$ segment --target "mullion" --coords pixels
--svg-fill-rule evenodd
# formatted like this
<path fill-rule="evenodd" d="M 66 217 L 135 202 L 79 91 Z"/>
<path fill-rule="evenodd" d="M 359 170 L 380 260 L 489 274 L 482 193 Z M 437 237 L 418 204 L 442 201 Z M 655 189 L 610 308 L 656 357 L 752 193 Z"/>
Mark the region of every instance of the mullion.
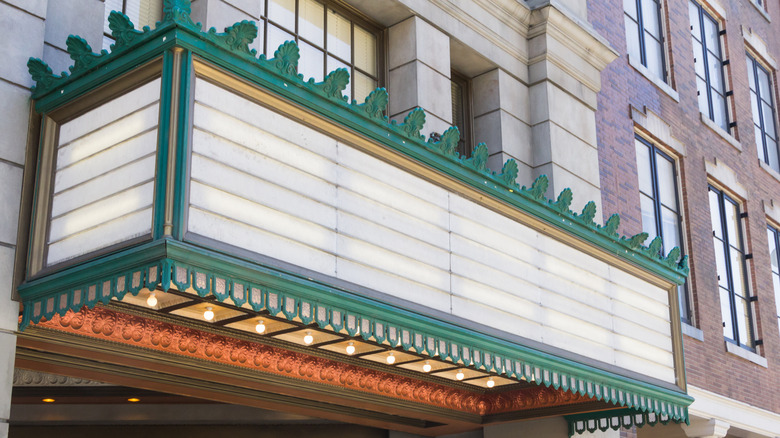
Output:
<path fill-rule="evenodd" d="M 764 160 L 765 163 L 769 163 L 768 148 L 765 137 L 765 130 L 763 114 L 763 109 L 761 104 L 762 100 L 761 94 L 756 60 L 752 56 L 747 58 L 751 61 L 754 78 L 756 100 L 756 104 L 758 112 L 758 126 L 761 133 L 761 144 L 763 148 Z"/>
<path fill-rule="evenodd" d="M 660 40 L 657 40 L 659 43 L 662 49 L 664 49 L 664 35 L 662 18 L 661 9 L 661 0 L 658 0 L 658 2 L 653 2 L 658 4 L 657 5 L 656 11 L 658 18 L 659 27 L 658 31 Z M 665 58 L 665 50 L 662 50 L 662 55 L 660 60 L 662 69 L 663 80 L 666 81 L 667 79 L 667 72 Z"/>
<path fill-rule="evenodd" d="M 753 341 L 754 337 L 753 328 L 753 314 L 752 307 L 750 304 L 750 292 L 748 288 L 748 284 L 746 280 L 747 276 L 747 268 L 745 256 L 745 243 L 743 239 L 742 220 L 738 219 L 741 217 L 739 206 L 736 202 L 727 197 L 736 207 L 738 216 L 736 233 L 738 233 L 737 237 L 739 246 L 737 249 L 740 255 L 740 263 L 742 267 L 742 274 L 743 282 L 742 286 L 744 293 L 740 298 L 745 300 L 745 305 L 747 309 L 747 319 L 746 323 L 748 324 L 746 336 L 749 348 L 753 348 Z M 735 297 L 734 299 L 735 305 L 734 312 L 736 315 L 736 293 L 734 293 Z M 739 335 L 736 325 L 735 327 L 738 336 Z M 739 340 L 737 337 L 737 342 L 742 345 Z"/>
<path fill-rule="evenodd" d="M 726 279 L 729 302 L 729 312 L 731 315 L 731 332 L 732 340 L 739 344 L 737 329 L 735 308 L 736 304 L 734 300 L 734 291 L 731 264 L 729 248 L 729 240 L 726 220 L 725 201 L 723 192 L 710 187 L 717 194 L 719 219 L 720 220 L 722 233 L 721 249 L 724 253 L 724 263 L 726 270 L 725 274 L 727 278 Z M 715 240 L 721 240 L 715 236 Z M 723 287 L 719 285 L 719 288 Z"/>
<path fill-rule="evenodd" d="M 642 1 L 648 1 L 646 0 L 636 0 L 637 14 L 637 24 L 639 36 L 640 56 L 640 62 L 643 66 L 647 67 L 647 59 L 645 39 L 645 30 L 644 21 L 642 13 Z"/>
<path fill-rule="evenodd" d="M 714 121 L 714 114 L 713 101 L 711 93 L 711 82 L 709 72 L 709 62 L 707 54 L 708 53 L 707 44 L 705 36 L 704 17 L 703 7 L 697 3 L 697 9 L 700 28 L 700 34 L 699 36 L 702 47 L 702 52 L 701 54 L 704 67 L 704 71 L 708 104 L 709 118 Z"/>

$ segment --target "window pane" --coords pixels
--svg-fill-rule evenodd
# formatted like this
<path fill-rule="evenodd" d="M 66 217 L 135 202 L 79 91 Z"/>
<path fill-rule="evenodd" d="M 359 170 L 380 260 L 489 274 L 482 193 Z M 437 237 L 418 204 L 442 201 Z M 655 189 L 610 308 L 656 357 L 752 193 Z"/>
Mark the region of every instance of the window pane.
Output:
<path fill-rule="evenodd" d="M 710 114 L 708 100 L 708 88 L 703 78 L 697 76 L 697 83 L 699 110 L 709 118 Z"/>
<path fill-rule="evenodd" d="M 646 242 L 652 241 L 658 234 L 656 222 L 656 215 L 654 203 L 652 199 L 643 194 L 640 194 L 640 200 L 642 219 L 642 228 L 644 232 L 648 233 L 648 238 Z"/>
<path fill-rule="evenodd" d="M 778 269 L 777 253 L 777 249 L 775 241 L 775 231 L 771 228 L 767 228 L 767 236 L 768 246 L 770 254 L 770 265 L 773 272 L 780 272 Z"/>
<path fill-rule="evenodd" d="M 668 159 L 660 154 L 656 154 L 656 163 L 660 202 L 676 212 L 677 206 L 675 180 L 673 163 Z"/>
<path fill-rule="evenodd" d="M 713 111 L 713 115 L 712 120 L 726 132 L 730 132 L 730 129 L 728 125 L 727 118 L 726 104 L 725 97 L 719 94 L 714 90 L 711 94 L 713 100 L 712 105 Z"/>
<path fill-rule="evenodd" d="M 653 38 L 646 36 L 645 40 L 647 68 L 657 77 L 665 80 L 663 68 L 663 49 L 661 44 Z"/>
<path fill-rule="evenodd" d="M 731 202 L 727 200 L 724 200 L 724 211 L 727 234 L 727 238 L 730 245 L 735 247 L 739 245 L 738 226 L 739 216 L 737 207 Z"/>
<path fill-rule="evenodd" d="M 110 47 L 113 43 L 114 45 L 115 40 L 105 35 L 103 36 L 102 49 L 106 50 L 110 50 Z"/>
<path fill-rule="evenodd" d="M 355 71 L 354 73 L 355 95 L 354 99 L 360 103 L 364 102 L 366 97 L 375 89 L 377 88 L 377 84 L 375 80 L 370 77 L 363 74 L 359 72 Z"/>
<path fill-rule="evenodd" d="M 657 2 L 653 0 L 642 0 L 642 18 L 645 31 L 649 33 L 659 40 L 661 39 L 661 35 L 659 17 L 659 6 Z"/>
<path fill-rule="evenodd" d="M 773 280 L 775 296 L 776 308 L 778 316 L 780 316 L 780 275 L 777 274 L 773 274 Z"/>
<path fill-rule="evenodd" d="M 693 40 L 694 57 L 695 59 L 694 61 L 695 71 L 698 76 L 703 79 L 705 78 L 705 65 L 704 60 L 703 47 L 699 41 Z"/>
<path fill-rule="evenodd" d="M 351 22 L 341 15 L 332 10 L 328 10 L 327 15 L 327 51 L 348 62 L 351 62 Z"/>
<path fill-rule="evenodd" d="M 291 32 L 295 32 L 295 0 L 268 0 L 268 18 Z M 271 47 L 269 47 L 269 52 L 272 52 Z M 275 50 L 276 46 L 272 49 Z"/>
<path fill-rule="evenodd" d="M 339 68 L 344 68 L 351 73 L 350 79 L 353 75 L 353 72 L 349 65 L 346 64 L 328 55 L 327 60 L 327 71 L 329 72 Z M 343 94 L 348 97 L 348 101 L 351 101 L 351 78 L 350 83 L 344 91 Z"/>
<path fill-rule="evenodd" d="M 640 46 L 639 39 L 639 29 L 637 23 L 627 16 L 625 16 L 625 22 L 627 46 L 627 52 L 630 58 L 632 58 L 637 62 L 641 62 Z"/>
<path fill-rule="evenodd" d="M 770 105 L 765 102 L 762 102 L 762 113 L 764 125 L 765 133 L 771 137 L 776 138 L 775 126 L 774 121 L 774 113 L 773 109 Z"/>
<path fill-rule="evenodd" d="M 299 73 L 303 74 L 304 80 L 308 80 L 308 78 L 312 77 L 318 82 L 322 81 L 324 77 L 324 63 L 325 61 L 324 52 L 305 42 L 301 41 L 299 43 L 300 52 L 299 67 Z"/>
<path fill-rule="evenodd" d="M 720 294 L 720 299 L 722 318 L 724 323 L 723 330 L 724 337 L 730 339 L 734 339 L 733 328 L 733 322 L 731 314 L 731 308 L 729 295 L 728 291 L 722 288 L 719 288 Z"/>
<path fill-rule="evenodd" d="M 699 19 L 699 7 L 697 3 L 690 1 L 689 4 L 689 16 L 691 28 L 691 32 L 697 39 L 701 39 L 701 31 Z"/>
<path fill-rule="evenodd" d="M 780 165 L 778 155 L 778 150 L 776 141 L 765 135 L 765 140 L 769 161 L 767 164 L 769 164 L 771 168 L 779 172 L 780 172 Z"/>
<path fill-rule="evenodd" d="M 375 35 L 356 25 L 354 27 L 354 62 L 356 67 L 361 69 L 371 75 L 376 75 L 376 48 L 377 44 Z"/>
<path fill-rule="evenodd" d="M 273 58 L 273 54 L 278 48 L 280 46 L 287 41 L 295 41 L 294 35 L 288 33 L 274 25 L 269 23 L 268 26 L 267 57 L 270 59 Z"/>
<path fill-rule="evenodd" d="M 761 119 L 758 107 L 758 103 L 756 94 L 752 91 L 750 92 L 751 102 L 751 106 L 753 117 L 754 123 L 759 126 L 760 126 L 761 122 Z"/>
<path fill-rule="evenodd" d="M 747 65 L 748 77 L 749 85 L 750 89 L 754 91 L 756 90 L 755 86 L 754 69 L 753 71 L 754 66 L 754 62 L 752 58 L 749 56 L 747 56 Z"/>
<path fill-rule="evenodd" d="M 623 0 L 624 10 L 626 14 L 630 16 L 636 20 L 637 16 L 637 13 L 636 0 Z"/>
<path fill-rule="evenodd" d="M 704 25 L 704 41 L 707 46 L 707 49 L 719 57 L 720 55 L 719 45 L 718 28 L 717 23 L 705 14 L 703 19 Z"/>
<path fill-rule="evenodd" d="M 711 219 L 714 235 L 715 236 L 721 239 L 723 238 L 719 201 L 717 192 L 710 190 L 709 193 Z"/>
<path fill-rule="evenodd" d="M 160 20 L 162 16 L 162 0 L 126 0 L 126 13 L 131 19 L 137 28 L 142 28 L 145 26 L 154 27 L 156 22 Z"/>
<path fill-rule="evenodd" d="M 668 253 L 673 247 L 680 247 L 679 236 L 679 216 L 674 212 L 662 206 L 662 229 L 664 245 L 664 253 Z"/>
<path fill-rule="evenodd" d="M 635 140 L 637 159 L 639 186 L 640 191 L 650 196 L 653 196 L 651 169 L 650 158 L 650 149 L 646 144 L 638 140 Z"/>
<path fill-rule="evenodd" d="M 302 38 L 306 39 L 318 47 L 324 47 L 324 21 L 325 13 L 324 5 L 314 0 L 300 0 L 299 7 L 298 30 L 299 34 Z"/>
<path fill-rule="evenodd" d="M 743 256 L 740 252 L 733 248 L 730 248 L 730 259 L 732 275 L 733 289 L 735 294 L 742 297 L 746 296 L 745 285 Z"/>
<path fill-rule="evenodd" d="M 709 79 L 711 87 L 712 87 L 722 93 L 723 87 L 723 70 L 720 59 L 716 58 L 712 53 L 708 53 L 708 59 Z"/>
<path fill-rule="evenodd" d="M 751 336 L 752 327 L 751 327 L 749 315 L 749 303 L 744 299 L 739 297 L 735 297 L 736 311 L 737 320 L 736 323 L 738 330 L 740 344 L 752 347 Z"/>
<path fill-rule="evenodd" d="M 713 238 L 715 255 L 716 257 L 716 265 L 718 281 L 720 286 L 724 288 L 728 288 L 729 274 L 726 265 L 726 258 L 725 254 L 724 243 L 720 240 L 716 238 Z"/>
<path fill-rule="evenodd" d="M 765 71 L 759 66 L 758 69 L 759 94 L 760 93 L 762 99 L 769 101 L 771 100 L 770 81 L 767 72 Z"/>

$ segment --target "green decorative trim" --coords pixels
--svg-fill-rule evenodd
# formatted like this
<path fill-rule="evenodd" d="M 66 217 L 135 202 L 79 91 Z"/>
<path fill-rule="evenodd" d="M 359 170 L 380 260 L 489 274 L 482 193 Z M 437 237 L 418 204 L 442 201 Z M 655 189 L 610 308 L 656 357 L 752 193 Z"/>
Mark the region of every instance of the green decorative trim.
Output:
<path fill-rule="evenodd" d="M 88 82 L 80 82 L 78 87 L 71 86 L 79 79 L 94 76 L 96 80 L 103 81 L 137 65 L 120 59 L 146 59 L 175 44 L 187 48 L 235 73 L 284 96 L 310 109 L 471 185 L 528 213 L 673 282 L 682 283 L 688 274 L 687 256 L 680 258 L 680 249 L 673 249 L 664 257 L 660 252 L 663 243 L 654 240 L 647 248 L 641 245 L 647 237 L 643 232 L 629 238 L 618 236 L 619 218 L 614 214 L 603 228 L 595 223 L 596 203 L 588 203 L 580 215 L 571 211 L 572 190 L 564 189 L 555 201 L 545 198 L 548 185 L 546 176 L 541 176 L 528 188 L 517 189 L 518 164 L 512 160 L 507 161 L 498 175 L 487 168 L 487 146 L 478 144 L 470 158 L 460 157 L 456 150 L 459 133 L 455 127 L 448 128 L 439 139 L 424 140 L 419 133 L 425 118 L 423 110 L 418 108 L 409 113 L 403 124 L 389 123 L 385 115 L 388 101 L 387 91 L 381 88 L 372 91 L 363 103 L 347 102 L 342 93 L 348 82 L 348 72 L 341 70 L 332 71 L 321 84 L 305 80 L 297 72 L 300 53 L 294 42 L 289 41 L 281 45 L 269 61 L 248 47 L 257 35 L 256 24 L 245 20 L 225 29 L 225 33 L 217 33 L 213 28 L 206 32 L 190 18 L 190 0 L 164 0 L 164 17 L 154 30 L 135 31 L 128 17 L 114 12 L 109 17 L 112 34 L 117 40 L 110 52 L 93 53 L 84 40 L 77 37 L 68 38 L 68 52 L 75 62 L 70 74 L 54 75 L 49 66 L 39 59 L 31 58 L 27 65 L 34 81 L 33 98 L 40 99 L 38 107 L 62 103 L 66 90 L 71 100 L 84 92 Z"/>
<path fill-rule="evenodd" d="M 267 312 L 276 317 L 317 325 L 321 328 L 375 342 L 423 356 L 434 357 L 464 366 L 471 366 L 509 378 L 526 381 L 575 393 L 640 412 L 667 416 L 675 421 L 685 421 L 691 398 L 684 393 L 639 381 L 513 343 L 379 301 L 321 282 L 170 239 L 164 239 L 135 247 L 24 284 L 18 289 L 24 305 L 20 330 L 45 318 L 108 302 L 113 298 L 121 299 L 126 293 L 136 294 L 142 288 L 167 290 L 174 286 L 180 290 L 192 289 L 200 298 L 212 297 L 222 303 L 238 306 L 248 303 L 255 312 Z"/>
<path fill-rule="evenodd" d="M 570 437 L 587 432 L 592 433 L 599 431 L 605 432 L 610 429 L 616 431 L 622 428 L 641 427 L 647 425 L 654 426 L 659 423 L 665 425 L 671 422 L 688 424 L 687 407 L 686 412 L 685 419 L 676 419 L 664 414 L 658 414 L 654 412 L 640 412 L 633 409 L 623 409 L 582 414 L 567 416 L 565 417 L 569 425 L 569 433 Z"/>

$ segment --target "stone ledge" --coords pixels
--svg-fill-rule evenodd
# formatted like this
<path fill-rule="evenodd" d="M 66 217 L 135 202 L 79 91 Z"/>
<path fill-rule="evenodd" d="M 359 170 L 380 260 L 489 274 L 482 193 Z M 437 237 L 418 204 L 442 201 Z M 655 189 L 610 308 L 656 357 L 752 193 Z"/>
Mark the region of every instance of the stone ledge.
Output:
<path fill-rule="evenodd" d="M 678 103 L 680 102 L 679 93 L 668 84 L 653 74 L 649 69 L 633 59 L 628 54 L 627 56 L 629 65 L 641 74 L 658 88 Z"/>
<path fill-rule="evenodd" d="M 703 341 L 703 331 L 693 326 L 684 322 L 681 323 L 682 333 L 687 336 L 699 341 Z"/>
<path fill-rule="evenodd" d="M 725 140 L 732 146 L 740 152 L 742 152 L 742 147 L 738 140 L 729 133 L 724 130 L 705 115 L 700 112 L 700 117 L 702 122 L 708 127 L 720 136 Z"/>
<path fill-rule="evenodd" d="M 771 18 L 766 10 L 755 2 L 755 0 L 748 0 L 748 4 L 749 3 L 759 12 L 761 16 L 769 22 L 771 23 Z"/>
<path fill-rule="evenodd" d="M 759 355 L 748 350 L 744 348 L 731 343 L 732 342 L 725 341 L 726 347 L 727 352 L 736 356 L 754 363 L 765 368 L 768 368 L 768 363 L 766 358 Z"/>

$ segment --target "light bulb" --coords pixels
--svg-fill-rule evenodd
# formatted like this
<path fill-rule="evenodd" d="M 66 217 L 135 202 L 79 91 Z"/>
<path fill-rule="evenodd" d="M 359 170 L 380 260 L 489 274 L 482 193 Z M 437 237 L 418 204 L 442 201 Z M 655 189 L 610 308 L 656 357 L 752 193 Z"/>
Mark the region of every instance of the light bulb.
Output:
<path fill-rule="evenodd" d="M 459 381 L 464 379 L 465 375 L 462 370 L 458 370 L 457 374 L 456 375 L 456 379 L 459 380 Z"/>
<path fill-rule="evenodd" d="M 486 384 L 488 388 L 493 388 L 495 386 L 495 382 L 492 377 L 487 381 L 487 383 Z"/>
<path fill-rule="evenodd" d="M 354 342 L 349 342 L 347 347 L 346 348 L 346 352 L 349 356 L 350 355 L 354 354 L 356 349 L 353 343 Z"/>
<path fill-rule="evenodd" d="M 428 361 L 426 361 L 423 366 L 422 368 L 425 373 L 427 373 L 431 371 L 432 367 Z"/>
<path fill-rule="evenodd" d="M 266 328 L 266 327 L 263 321 L 261 320 L 260 319 L 255 327 L 255 329 L 258 334 L 262 334 L 265 332 Z"/>
<path fill-rule="evenodd" d="M 41 400 L 46 403 L 51 403 L 55 402 L 55 399 L 51 398 L 45 398 Z"/>
<path fill-rule="evenodd" d="M 154 292 L 152 292 L 147 299 L 147 301 L 146 302 L 149 307 L 154 307 L 157 305 L 158 301 Z"/>
<path fill-rule="evenodd" d="M 205 312 L 204 312 L 203 316 L 205 320 L 210 321 L 214 318 L 214 313 L 212 309 L 212 307 L 207 307 Z"/>
<path fill-rule="evenodd" d="M 395 363 L 396 359 L 393 352 L 389 352 L 389 354 L 386 359 L 387 363 L 392 365 L 393 364 Z"/>
<path fill-rule="evenodd" d="M 303 340 L 306 345 L 311 345 L 314 340 L 313 336 L 312 336 L 310 331 L 307 331 L 305 336 L 304 336 Z"/>
<path fill-rule="evenodd" d="M 140 401 L 140 399 L 135 397 L 131 398 L 128 398 L 127 401 L 133 403 L 141 402 Z"/>

